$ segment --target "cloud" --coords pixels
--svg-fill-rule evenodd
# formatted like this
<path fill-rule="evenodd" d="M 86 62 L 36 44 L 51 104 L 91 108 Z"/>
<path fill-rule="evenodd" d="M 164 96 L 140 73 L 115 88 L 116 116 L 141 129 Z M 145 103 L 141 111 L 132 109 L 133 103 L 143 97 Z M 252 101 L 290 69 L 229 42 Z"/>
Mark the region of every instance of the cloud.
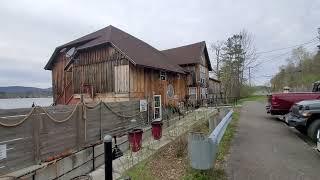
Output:
<path fill-rule="evenodd" d="M 316 0 L 311 0 L 307 2 L 298 0 L 285 0 L 281 1 L 275 0 L 264 1 L 248 0 L 239 1 L 231 0 L 218 1 L 206 0 L 200 1 L 194 0 L 132 1 L 120 1 L 112 0 L 108 1 L 102 0 L 93 1 L 75 0 L 36 1 L 18 0 L 2 0 L 0 4 L 0 19 L 1 25 L 0 40 L 0 60 L 1 64 L 0 71 L 0 85 L 34 85 L 46 87 L 51 86 L 50 71 L 44 71 L 43 67 L 50 57 L 55 47 L 111 24 L 143 40 L 159 49 L 165 49 L 196 42 L 204 40 L 209 44 L 218 40 L 223 40 L 244 28 L 253 34 L 255 38 L 255 44 L 258 51 L 262 51 L 299 44 L 309 40 L 316 36 L 316 29 L 319 25 L 318 17 L 320 16 L 320 2 Z M 260 68 L 255 70 L 256 83 L 261 84 L 269 80 L 262 76 L 276 73 L 278 67 L 284 63 L 286 56 L 272 62 L 263 64 Z M 273 54 L 267 54 L 260 57 L 261 62 Z"/>

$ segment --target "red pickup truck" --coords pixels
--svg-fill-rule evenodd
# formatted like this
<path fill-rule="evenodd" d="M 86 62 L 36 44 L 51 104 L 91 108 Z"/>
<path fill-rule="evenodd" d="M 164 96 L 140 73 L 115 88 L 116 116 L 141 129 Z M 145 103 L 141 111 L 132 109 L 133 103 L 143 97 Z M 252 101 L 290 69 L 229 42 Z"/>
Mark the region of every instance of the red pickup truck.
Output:
<path fill-rule="evenodd" d="M 309 100 L 320 99 L 320 81 L 318 81 L 313 84 L 313 88 L 312 92 L 298 92 L 278 93 L 274 93 L 270 95 L 268 95 L 268 103 L 266 107 L 267 113 L 269 113 L 272 115 L 284 115 L 288 113 L 293 104 L 304 100 Z"/>

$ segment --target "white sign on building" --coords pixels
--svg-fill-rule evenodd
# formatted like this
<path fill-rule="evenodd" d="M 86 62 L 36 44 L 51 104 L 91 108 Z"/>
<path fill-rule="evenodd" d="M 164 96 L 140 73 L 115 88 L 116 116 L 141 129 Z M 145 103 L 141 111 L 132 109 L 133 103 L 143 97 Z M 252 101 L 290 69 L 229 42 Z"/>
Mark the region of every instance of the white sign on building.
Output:
<path fill-rule="evenodd" d="M 140 100 L 140 112 L 144 112 L 147 111 L 148 106 L 147 101 L 146 99 L 142 99 L 144 100 Z"/>
<path fill-rule="evenodd" d="M 5 143 L 4 145 L 0 145 L 0 160 L 7 158 L 7 148 Z"/>

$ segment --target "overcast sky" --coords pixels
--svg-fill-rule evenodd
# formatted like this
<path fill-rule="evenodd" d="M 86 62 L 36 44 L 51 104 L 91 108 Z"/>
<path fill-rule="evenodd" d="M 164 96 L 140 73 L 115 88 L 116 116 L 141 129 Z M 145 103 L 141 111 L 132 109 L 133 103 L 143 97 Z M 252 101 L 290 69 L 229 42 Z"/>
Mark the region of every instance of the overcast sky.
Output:
<path fill-rule="evenodd" d="M 21 0 L 0 0 L 0 63 L 0 86 L 22 85 L 26 86 L 51 87 L 51 71 L 45 71 L 43 68 L 53 52 L 55 47 L 111 24 L 146 42 L 160 50 L 205 40 L 208 46 L 218 40 L 224 40 L 233 34 L 245 29 L 253 34 L 255 45 L 258 51 L 265 51 L 295 45 L 309 41 L 317 36 L 317 29 L 320 25 L 320 0 L 271 0 L 267 1 L 253 0 L 209 0 L 177 1 L 173 0 L 149 1 L 122 1 L 114 0 L 90 1 L 78 0 L 74 1 L 68 0 L 25 1 Z M 284 64 L 286 56 L 282 56 L 278 59 L 264 64 L 254 70 L 254 76 L 253 83 L 262 84 L 268 81 L 267 77 L 277 72 L 280 65 Z M 288 50 L 278 51 L 272 54 L 268 53 L 260 56 L 259 61 L 288 52 Z M 311 43 L 305 47 L 310 50 L 315 50 L 316 43 Z"/>

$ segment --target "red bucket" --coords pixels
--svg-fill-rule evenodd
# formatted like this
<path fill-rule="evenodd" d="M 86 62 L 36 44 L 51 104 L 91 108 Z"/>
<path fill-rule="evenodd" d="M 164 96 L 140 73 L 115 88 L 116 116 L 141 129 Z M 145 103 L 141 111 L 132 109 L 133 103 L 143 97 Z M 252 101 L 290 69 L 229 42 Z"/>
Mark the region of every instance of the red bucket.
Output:
<path fill-rule="evenodd" d="M 159 140 L 162 136 L 162 126 L 164 124 L 160 121 L 155 121 L 151 123 L 152 129 L 152 135 L 155 140 Z"/>
<path fill-rule="evenodd" d="M 128 137 L 129 143 L 131 148 L 133 152 L 136 152 L 140 150 L 142 145 L 142 138 L 143 130 L 141 129 L 135 129 L 130 132 L 129 131 Z"/>

